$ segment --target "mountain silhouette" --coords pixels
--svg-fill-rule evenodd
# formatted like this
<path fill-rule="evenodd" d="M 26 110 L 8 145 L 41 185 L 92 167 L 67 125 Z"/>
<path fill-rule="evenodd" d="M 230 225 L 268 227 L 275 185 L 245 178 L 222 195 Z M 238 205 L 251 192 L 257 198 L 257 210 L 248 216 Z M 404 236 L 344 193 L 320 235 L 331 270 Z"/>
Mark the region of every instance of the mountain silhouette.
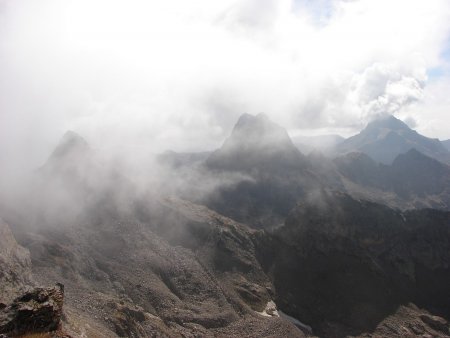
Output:
<path fill-rule="evenodd" d="M 345 140 L 337 146 L 338 153 L 347 153 L 356 151 L 365 153 L 378 162 L 386 164 L 391 164 L 397 156 L 414 148 L 425 155 L 446 163 L 450 163 L 450 153 L 438 139 L 432 139 L 424 136 L 411 129 L 403 122 L 393 116 L 388 116 L 377 119 L 371 122 L 358 134 Z"/>

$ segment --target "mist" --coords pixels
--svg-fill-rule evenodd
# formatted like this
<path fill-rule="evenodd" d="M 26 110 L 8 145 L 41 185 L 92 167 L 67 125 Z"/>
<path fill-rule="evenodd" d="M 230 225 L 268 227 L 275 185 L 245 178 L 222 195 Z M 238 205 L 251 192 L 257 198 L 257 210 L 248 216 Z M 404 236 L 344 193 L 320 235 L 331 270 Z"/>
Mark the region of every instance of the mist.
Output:
<path fill-rule="evenodd" d="M 0 149 L 2 177 L 32 170 L 43 164 L 66 130 L 74 130 L 85 138 L 93 147 L 119 155 L 132 153 L 137 157 L 170 149 L 177 151 L 211 151 L 219 147 L 240 115 L 245 112 L 253 114 L 263 112 L 293 133 L 352 135 L 375 116 L 388 113 L 415 121 L 418 130 L 430 137 L 449 138 L 442 106 L 446 104 L 446 98 L 439 95 L 448 78 L 429 74 L 446 73 L 445 44 L 448 38 L 449 6 L 445 0 L 393 4 L 388 1 L 324 1 L 316 5 L 306 1 L 224 1 L 220 3 L 197 1 L 189 6 L 181 1 L 170 1 L 156 4 L 138 0 L 128 1 L 4 1 L 0 2 L 0 129 Z"/>
<path fill-rule="evenodd" d="M 446 0 L 222 0 L 167 1 L 121 0 L 0 0 L 0 336 L 117 337 L 335 337 L 448 336 L 450 315 L 450 223 L 450 2 Z"/>

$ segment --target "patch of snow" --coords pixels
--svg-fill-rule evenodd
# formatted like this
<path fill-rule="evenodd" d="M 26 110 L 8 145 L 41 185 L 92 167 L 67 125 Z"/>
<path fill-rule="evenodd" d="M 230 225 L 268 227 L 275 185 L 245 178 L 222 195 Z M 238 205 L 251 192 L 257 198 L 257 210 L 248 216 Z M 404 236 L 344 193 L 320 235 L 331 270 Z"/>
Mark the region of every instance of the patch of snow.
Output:
<path fill-rule="evenodd" d="M 277 307 L 274 301 L 272 300 L 270 300 L 267 304 L 265 308 L 262 312 L 257 312 L 260 314 L 267 317 L 280 317 L 278 312 Z"/>

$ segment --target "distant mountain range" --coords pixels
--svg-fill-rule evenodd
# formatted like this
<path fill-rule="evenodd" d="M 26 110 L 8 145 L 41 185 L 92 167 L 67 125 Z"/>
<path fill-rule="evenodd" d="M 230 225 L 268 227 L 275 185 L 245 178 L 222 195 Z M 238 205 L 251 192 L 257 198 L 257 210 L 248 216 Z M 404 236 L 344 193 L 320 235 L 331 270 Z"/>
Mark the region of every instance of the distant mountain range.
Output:
<path fill-rule="evenodd" d="M 371 122 L 360 134 L 345 140 L 336 136 L 306 138 L 302 140 L 319 145 L 329 144 L 328 151 L 323 154 L 315 148 L 307 157 L 299 151 L 289 137 L 285 129 L 271 121 L 263 114 L 253 116 L 245 113 L 238 121 L 231 134 L 222 147 L 213 153 L 185 154 L 167 153 L 161 156 L 161 162 L 166 165 L 173 163 L 172 168 L 200 166 L 203 170 L 202 175 L 193 186 L 201 186 L 207 177 L 222 176 L 237 173 L 245 175 L 248 179 L 238 180 L 233 184 L 221 185 L 202 198 L 194 201 L 206 204 L 211 208 L 230 217 L 257 227 L 272 226 L 281 222 L 292 208 L 306 193 L 319 189 L 329 189 L 346 192 L 356 197 L 367 199 L 402 209 L 428 207 L 446 210 L 450 208 L 450 168 L 443 160 L 449 154 L 439 141 L 427 138 L 418 134 L 401 121 L 392 116 Z M 394 157 L 388 164 L 375 160 L 388 157 Z M 348 149 L 342 154 L 336 153 L 340 149 Z"/>
<path fill-rule="evenodd" d="M 393 116 L 388 116 L 372 121 L 358 134 L 345 140 L 336 146 L 337 152 L 343 154 L 356 151 L 365 153 L 378 162 L 386 164 L 391 164 L 398 155 L 405 153 L 412 149 L 415 149 L 427 156 L 431 157 L 448 164 L 450 163 L 450 153 L 446 147 L 437 139 L 432 139 L 419 134 L 415 131 L 411 129 L 403 122 Z"/>
<path fill-rule="evenodd" d="M 305 156 L 293 143 L 284 129 L 262 114 L 254 116 L 246 114 L 241 117 L 221 148 L 211 153 L 165 153 L 157 156 L 158 168 L 145 168 L 159 183 L 151 184 L 103 161 L 82 137 L 70 131 L 66 134 L 46 162 L 35 174 L 35 181 L 20 202 L 6 208 L 0 202 L 0 335 L 43 333 L 49 320 L 67 336 L 110 337 L 299 337 L 314 336 L 325 337 L 448 337 L 450 312 L 449 298 L 450 268 L 450 166 L 428 155 L 444 154 L 436 142 L 419 135 L 394 118 L 373 122 L 360 134 L 341 143 L 357 147 L 367 141 L 373 156 L 352 148 L 335 158 L 314 151 Z M 51 311 L 45 311 L 24 329 L 19 310 L 49 306 L 49 301 L 34 302 L 25 291 L 36 285 L 52 285 L 63 283 L 57 288 L 67 296 L 56 295 L 59 316 L 50 319 Z M 380 163 L 373 155 L 395 156 L 389 164 Z M 407 148 L 414 139 L 418 147 Z M 383 153 L 382 146 L 393 146 Z"/>

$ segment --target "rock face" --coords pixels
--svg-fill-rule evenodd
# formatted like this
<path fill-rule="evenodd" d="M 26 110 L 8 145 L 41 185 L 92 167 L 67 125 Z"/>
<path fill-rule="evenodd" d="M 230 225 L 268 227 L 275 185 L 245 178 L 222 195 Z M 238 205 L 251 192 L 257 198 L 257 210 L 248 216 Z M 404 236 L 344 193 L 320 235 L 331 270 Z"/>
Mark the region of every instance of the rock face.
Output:
<path fill-rule="evenodd" d="M 379 204 L 356 200 L 345 194 L 324 192 L 310 197 L 293 211 L 287 220 L 286 225 L 278 230 L 270 243 L 262 243 L 263 248 L 269 246 L 276 248 L 272 254 L 265 257 L 270 262 L 270 257 L 274 257 L 270 264 L 263 264 L 273 275 L 278 297 L 276 301 L 283 311 L 312 326 L 316 333 L 327 336 L 328 327 L 338 326 L 347 334 L 355 335 L 375 329 L 378 323 L 394 311 L 401 304 L 411 302 L 446 316 L 450 315 L 450 292 L 447 286 L 450 285 L 450 213 L 431 210 L 420 210 L 402 213 Z"/>
<path fill-rule="evenodd" d="M 31 263 L 29 251 L 18 244 L 9 227 L 1 218 L 0 220 L 0 304 L 7 304 L 24 290 L 26 286 L 32 285 L 31 268 Z"/>
<path fill-rule="evenodd" d="M 449 329 L 450 325 L 448 321 L 441 317 L 432 315 L 428 312 L 419 308 L 413 304 L 409 304 L 405 305 L 402 305 L 392 314 L 379 323 L 373 332 L 361 334 L 359 337 L 373 338 L 380 337 L 431 337 L 449 337 L 450 333 Z"/>
<path fill-rule="evenodd" d="M 387 116 L 374 121 L 368 124 L 366 128 L 356 135 L 347 139 L 338 145 L 337 149 L 339 153 L 358 152 L 364 152 L 376 161 L 385 164 L 391 164 L 397 156 L 414 148 L 422 153 L 445 163 L 450 163 L 450 153 L 439 140 L 428 138 L 419 134 L 415 131 L 409 128 L 406 124 L 392 116 Z"/>
<path fill-rule="evenodd" d="M 26 334 L 45 333 L 55 331 L 59 328 L 62 315 L 64 296 L 64 288 L 60 283 L 54 287 L 50 288 L 37 288 L 31 291 L 26 292 L 21 296 L 17 298 L 9 305 L 0 310 L 0 333 L 14 336 L 18 336 Z"/>

